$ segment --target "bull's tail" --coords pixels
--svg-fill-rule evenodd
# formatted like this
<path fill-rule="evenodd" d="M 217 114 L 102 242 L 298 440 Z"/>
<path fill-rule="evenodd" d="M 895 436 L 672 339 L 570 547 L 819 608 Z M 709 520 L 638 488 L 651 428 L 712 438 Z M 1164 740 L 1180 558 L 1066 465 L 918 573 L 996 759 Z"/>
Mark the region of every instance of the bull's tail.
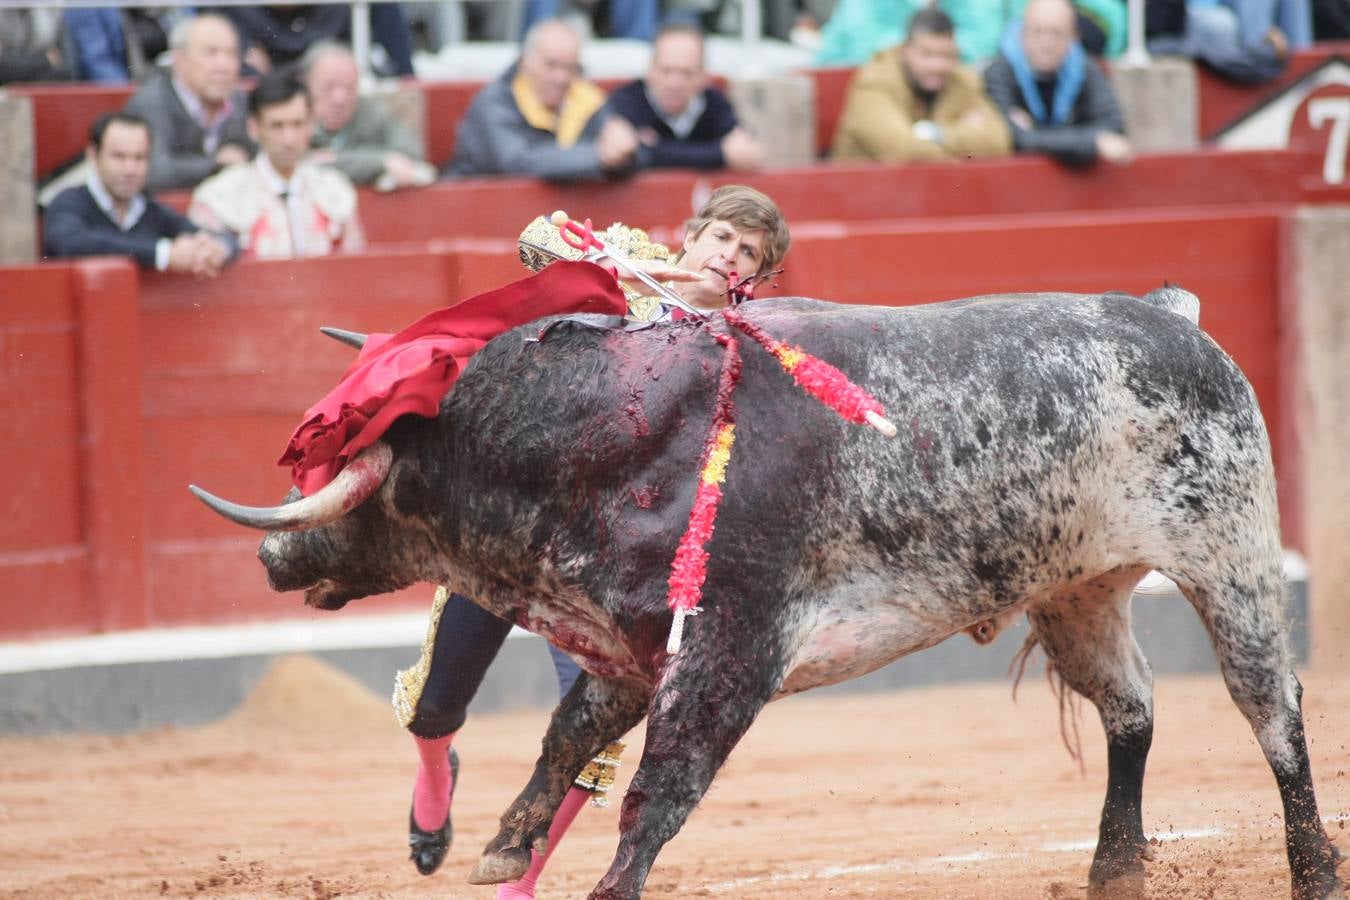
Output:
<path fill-rule="evenodd" d="M 1073 689 L 1056 671 L 1053 660 L 1047 657 L 1044 668 L 1047 682 L 1059 705 L 1059 725 L 1062 742 L 1069 755 L 1078 765 L 1080 774 L 1086 775 L 1086 771 L 1079 728 L 1081 720 L 1081 706 L 1078 702 L 1082 695 Z M 1016 653 L 1009 665 L 1008 674 L 1014 677 L 1012 692 L 1014 703 L 1017 698 L 1017 690 L 1033 653 L 1041 643 L 1034 624 L 1029 622 L 1030 628 L 1022 646 Z"/>
<path fill-rule="evenodd" d="M 1181 287 L 1169 284 L 1164 285 L 1138 298 L 1142 301 L 1180 315 L 1194 324 L 1198 324 L 1200 309 L 1200 302 L 1197 296 Z"/>

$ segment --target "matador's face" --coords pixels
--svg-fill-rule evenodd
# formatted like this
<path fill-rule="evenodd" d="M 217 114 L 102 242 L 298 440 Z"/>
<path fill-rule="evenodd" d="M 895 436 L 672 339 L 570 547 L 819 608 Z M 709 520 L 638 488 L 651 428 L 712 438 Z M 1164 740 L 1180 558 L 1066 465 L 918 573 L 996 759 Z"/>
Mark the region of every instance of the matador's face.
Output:
<path fill-rule="evenodd" d="M 678 289 L 683 297 L 694 305 L 706 309 L 718 309 L 726 306 L 728 301 L 726 294 L 732 272 L 741 278 L 758 273 L 763 263 L 765 233 L 761 230 L 741 230 L 727 221 L 718 219 L 708 223 L 698 234 L 686 236 L 678 266 L 705 276 L 699 281 L 680 285 Z"/>

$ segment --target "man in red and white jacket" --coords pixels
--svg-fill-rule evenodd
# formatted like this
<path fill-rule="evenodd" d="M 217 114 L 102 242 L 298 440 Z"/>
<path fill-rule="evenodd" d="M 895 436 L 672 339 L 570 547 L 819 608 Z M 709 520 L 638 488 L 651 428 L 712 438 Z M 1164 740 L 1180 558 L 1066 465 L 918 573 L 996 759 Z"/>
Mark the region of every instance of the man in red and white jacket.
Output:
<path fill-rule="evenodd" d="M 307 160 L 313 133 L 312 105 L 305 86 L 290 71 L 264 76 L 249 97 L 249 133 L 261 148 L 252 162 L 231 165 L 195 188 L 188 213 L 191 220 L 205 227 L 236 233 L 244 256 L 258 259 L 280 259 L 315 256 L 362 250 L 366 241 L 357 215 L 357 196 L 351 181 L 339 170 Z"/>

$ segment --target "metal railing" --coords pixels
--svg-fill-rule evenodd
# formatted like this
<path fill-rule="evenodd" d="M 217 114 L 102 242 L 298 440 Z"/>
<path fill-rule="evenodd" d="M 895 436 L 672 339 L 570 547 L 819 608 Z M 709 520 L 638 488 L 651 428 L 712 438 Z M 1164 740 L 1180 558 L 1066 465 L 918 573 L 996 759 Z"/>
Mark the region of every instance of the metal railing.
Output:
<path fill-rule="evenodd" d="M 92 8 L 112 6 L 135 7 L 191 6 L 197 8 L 258 5 L 257 0 L 194 0 L 190 3 L 165 3 L 152 0 L 28 0 L 28 2 L 4 5 L 21 8 Z M 402 2 L 407 3 L 447 2 L 462 3 L 467 0 L 316 0 L 331 5 L 349 4 L 352 9 L 352 46 L 362 75 L 370 73 L 370 34 L 369 10 L 372 3 Z M 1119 60 L 1123 65 L 1143 66 L 1151 62 L 1145 46 L 1144 25 L 1144 0 L 1127 0 L 1128 18 L 1128 45 Z M 761 0 L 739 0 L 741 5 L 740 30 L 742 44 L 751 58 L 762 39 L 763 15 Z M 268 5 L 301 5 L 306 0 L 275 0 Z M 523 2 L 523 0 L 494 0 L 494 2 Z"/>

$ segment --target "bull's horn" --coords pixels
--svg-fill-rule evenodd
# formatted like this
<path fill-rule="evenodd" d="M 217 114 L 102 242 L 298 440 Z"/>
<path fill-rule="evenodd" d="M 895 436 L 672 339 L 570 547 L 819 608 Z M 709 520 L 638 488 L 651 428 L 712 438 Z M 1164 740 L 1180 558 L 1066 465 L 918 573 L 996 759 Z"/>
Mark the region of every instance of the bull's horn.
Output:
<path fill-rule="evenodd" d="M 188 489 L 214 511 L 237 524 L 268 531 L 296 531 L 322 526 L 338 519 L 365 501 L 380 488 L 389 471 L 393 452 L 387 443 L 378 440 L 345 466 L 331 482 L 310 496 L 275 507 L 252 507 L 236 504 L 218 497 L 192 484 Z"/>
<path fill-rule="evenodd" d="M 340 342 L 348 345 L 357 349 L 361 349 L 364 345 L 368 337 L 366 334 L 325 326 L 321 326 L 319 330 L 324 334 Z"/>

